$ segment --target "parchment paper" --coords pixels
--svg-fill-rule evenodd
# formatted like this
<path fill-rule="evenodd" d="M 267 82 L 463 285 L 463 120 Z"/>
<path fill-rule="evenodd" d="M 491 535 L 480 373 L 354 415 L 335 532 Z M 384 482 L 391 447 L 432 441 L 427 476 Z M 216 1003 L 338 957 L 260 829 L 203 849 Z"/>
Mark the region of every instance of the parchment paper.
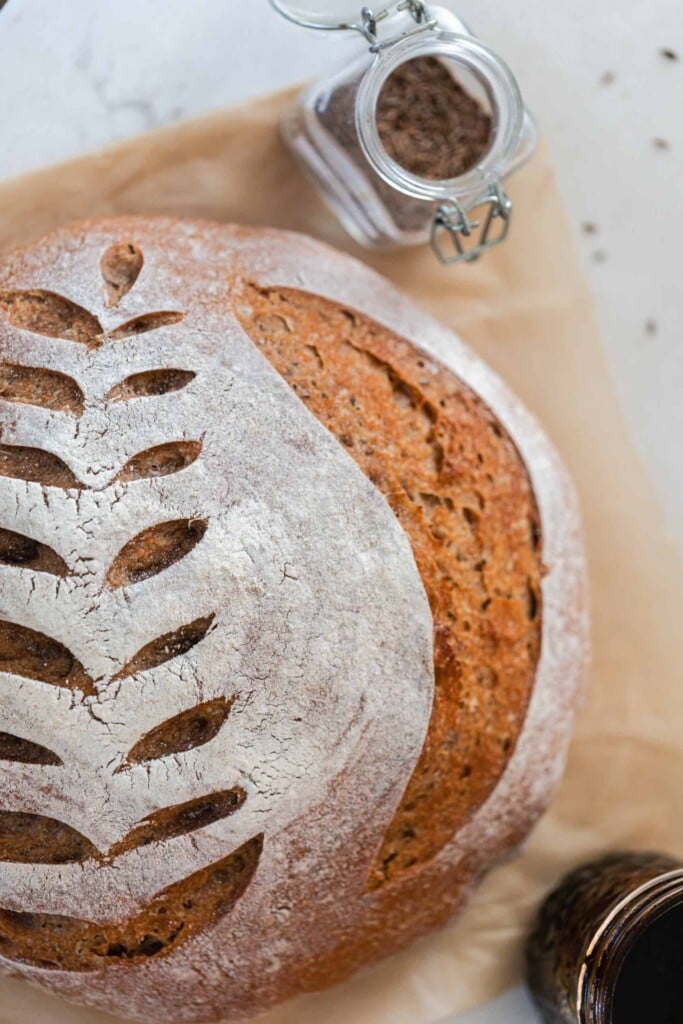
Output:
<path fill-rule="evenodd" d="M 636 458 L 612 390 L 588 291 L 582 279 L 548 156 L 544 150 L 510 184 L 516 215 L 510 241 L 475 265 L 456 269 L 441 268 L 427 248 L 379 255 L 359 250 L 343 233 L 281 144 L 276 123 L 289 98 L 286 94 L 154 133 L 98 154 L 0 185 L 0 249 L 25 241 L 73 218 L 124 213 L 165 214 L 278 226 L 308 232 L 364 258 L 453 328 L 506 378 L 549 430 L 574 476 L 582 499 L 591 569 L 594 628 L 594 668 L 590 692 L 575 734 L 567 774 L 551 808 L 520 858 L 488 876 L 458 921 L 338 989 L 287 1004 L 262 1018 L 264 1024 L 427 1024 L 487 1001 L 521 979 L 523 942 L 528 923 L 544 893 L 566 869 L 600 851 L 622 847 L 653 848 L 683 856 L 683 573 L 678 549 L 665 533 L 664 517 L 653 496 L 647 470 Z M 71 1007 L 22 983 L 0 980 L 0 1024 L 105 1024 L 111 1017 Z"/>

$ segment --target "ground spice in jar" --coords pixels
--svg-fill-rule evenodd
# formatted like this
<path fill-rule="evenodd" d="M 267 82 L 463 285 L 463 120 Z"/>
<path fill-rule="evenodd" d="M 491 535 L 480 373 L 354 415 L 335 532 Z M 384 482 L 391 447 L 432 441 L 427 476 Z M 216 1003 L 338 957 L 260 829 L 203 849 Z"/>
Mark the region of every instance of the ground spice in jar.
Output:
<path fill-rule="evenodd" d="M 420 57 L 401 65 L 385 82 L 377 106 L 377 125 L 380 139 L 389 156 L 411 173 L 430 180 L 447 179 L 459 176 L 472 168 L 488 150 L 492 134 L 492 119 L 477 100 L 466 92 L 441 61 L 434 57 Z M 321 122 L 365 177 L 371 181 L 373 189 L 392 216 L 398 228 L 404 231 L 424 231 L 431 224 L 436 206 L 407 196 L 388 185 L 369 166 L 360 142 L 355 124 L 355 104 L 359 80 L 353 80 L 339 85 L 318 100 L 317 113 Z"/>
<path fill-rule="evenodd" d="M 433 57 L 421 57 L 401 65 L 387 80 L 382 90 L 377 108 L 377 127 L 382 144 L 391 158 L 411 173 L 432 180 L 442 180 L 461 176 L 477 164 L 489 148 L 491 137 L 491 118 L 476 99 L 466 92 L 441 61 Z"/>

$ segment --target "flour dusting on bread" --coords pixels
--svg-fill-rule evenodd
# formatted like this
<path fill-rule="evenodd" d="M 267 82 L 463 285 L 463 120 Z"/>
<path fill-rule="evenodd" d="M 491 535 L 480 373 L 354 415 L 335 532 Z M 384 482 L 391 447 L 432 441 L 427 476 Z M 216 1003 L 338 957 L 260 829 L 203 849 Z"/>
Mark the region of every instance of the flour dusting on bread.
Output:
<path fill-rule="evenodd" d="M 531 419 L 488 369 L 363 266 L 299 235 L 128 217 L 70 227 L 8 257 L 0 274 L 0 967 L 82 1003 L 141 1020 L 244 1019 L 291 995 L 329 985 L 446 919 L 478 875 L 518 844 L 541 812 L 562 767 L 587 647 L 583 557 L 573 494 L 552 449 Z M 325 390 L 345 384 L 333 375 L 335 333 L 363 362 L 364 414 L 339 429 Z M 285 348 L 273 344 L 266 317 L 286 317 L 285 303 L 295 303 Z M 382 437 L 396 446 L 393 483 L 388 463 L 368 449 Z M 459 465 L 451 441 L 460 430 Z M 431 455 L 417 466 L 425 438 Z"/>

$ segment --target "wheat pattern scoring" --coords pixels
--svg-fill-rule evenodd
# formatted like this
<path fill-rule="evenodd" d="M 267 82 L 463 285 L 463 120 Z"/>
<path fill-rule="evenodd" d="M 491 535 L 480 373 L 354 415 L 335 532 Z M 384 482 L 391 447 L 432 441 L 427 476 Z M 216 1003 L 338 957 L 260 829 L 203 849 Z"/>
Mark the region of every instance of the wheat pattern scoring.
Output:
<path fill-rule="evenodd" d="M 73 917 L 0 909 L 0 957 L 48 969 L 88 971 L 162 956 L 228 913 L 249 885 L 260 859 L 262 836 L 255 836 L 224 858 L 164 889 L 126 920 L 104 925 Z M 33 865 L 108 864 L 146 846 L 186 836 L 237 813 L 248 797 L 242 787 L 234 786 L 157 809 L 106 848 L 67 822 L 38 812 L 35 807 L 0 807 L 0 863 Z M 23 686 L 58 688 L 69 693 L 73 709 L 81 708 L 97 722 L 99 704 L 109 691 L 184 659 L 209 636 L 215 625 L 215 614 L 194 619 L 150 641 L 115 670 L 98 675 L 89 672 L 47 621 L 41 630 L 7 617 L 0 608 L 0 676 Z M 129 486 L 181 473 L 202 457 L 202 439 L 170 439 L 136 453 L 121 466 L 110 468 L 106 485 L 84 480 L 58 453 L 29 445 L 0 443 L 0 479 L 38 488 L 49 511 L 52 492 L 63 492 L 65 500 L 79 502 L 88 491 L 113 507 Z M 182 312 L 163 310 L 135 316 L 106 332 L 97 317 L 68 298 L 48 290 L 0 291 L 0 315 L 17 330 L 86 347 L 93 363 L 108 345 L 183 322 Z M 166 571 L 189 556 L 209 530 L 209 519 L 176 519 L 150 525 L 126 540 L 112 561 L 99 589 L 128 598 L 129 589 Z M 172 758 L 212 742 L 228 720 L 235 698 L 203 700 L 149 729 L 111 769 L 112 776 L 143 770 L 155 761 Z M 0 401 L 19 410 L 24 406 L 77 420 L 87 411 L 87 390 L 75 378 L 51 368 L 5 361 L 0 366 Z M 79 577 L 79 551 L 62 550 L 17 529 L 12 521 L 0 527 L 0 572 L 21 573 L 33 591 L 39 578 L 54 580 L 53 600 L 60 601 L 60 587 Z M 11 709 L 0 709 L 0 761 L 41 785 L 39 772 L 46 773 L 44 785 L 56 784 L 67 763 L 65 752 L 51 749 L 44 736 L 34 736 Z M 108 307 L 115 308 L 135 285 L 145 263 L 141 250 L 129 241 L 109 246 L 99 263 Z M 197 375 L 190 370 L 174 368 L 150 370 L 127 377 L 108 391 L 103 406 L 183 391 Z M 2 514 L 11 517 L 9 497 Z"/>

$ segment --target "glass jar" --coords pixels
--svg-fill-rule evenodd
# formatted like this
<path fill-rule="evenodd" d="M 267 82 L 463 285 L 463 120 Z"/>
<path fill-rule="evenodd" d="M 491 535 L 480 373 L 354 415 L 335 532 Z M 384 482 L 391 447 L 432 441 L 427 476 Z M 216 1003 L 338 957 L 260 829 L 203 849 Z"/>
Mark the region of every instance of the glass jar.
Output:
<path fill-rule="evenodd" d="M 503 187 L 503 179 L 523 164 L 536 149 L 537 135 L 533 119 L 525 108 L 517 82 L 505 62 L 469 31 L 463 22 L 449 10 L 417 2 L 392 3 L 375 13 L 364 7 L 356 20 L 340 16 L 354 9 L 351 5 L 327 4 L 334 11 L 323 14 L 324 5 L 271 0 L 280 11 L 300 24 L 327 29 L 354 29 L 364 35 L 367 44 L 354 60 L 306 90 L 284 117 L 283 130 L 286 141 L 318 184 L 326 200 L 351 235 L 361 244 L 375 249 L 431 243 L 442 262 L 471 261 L 505 238 L 513 206 Z M 415 173 L 388 152 L 378 122 L 378 109 L 386 82 L 403 66 L 428 57 L 445 67 L 459 87 L 491 119 L 487 144 L 474 163 L 448 178 Z"/>
<path fill-rule="evenodd" d="M 606 857 L 573 871 L 545 901 L 527 948 L 528 978 L 532 993 L 547 1024 L 674 1024 L 683 1020 L 683 863 L 655 853 L 620 853 Z"/>

